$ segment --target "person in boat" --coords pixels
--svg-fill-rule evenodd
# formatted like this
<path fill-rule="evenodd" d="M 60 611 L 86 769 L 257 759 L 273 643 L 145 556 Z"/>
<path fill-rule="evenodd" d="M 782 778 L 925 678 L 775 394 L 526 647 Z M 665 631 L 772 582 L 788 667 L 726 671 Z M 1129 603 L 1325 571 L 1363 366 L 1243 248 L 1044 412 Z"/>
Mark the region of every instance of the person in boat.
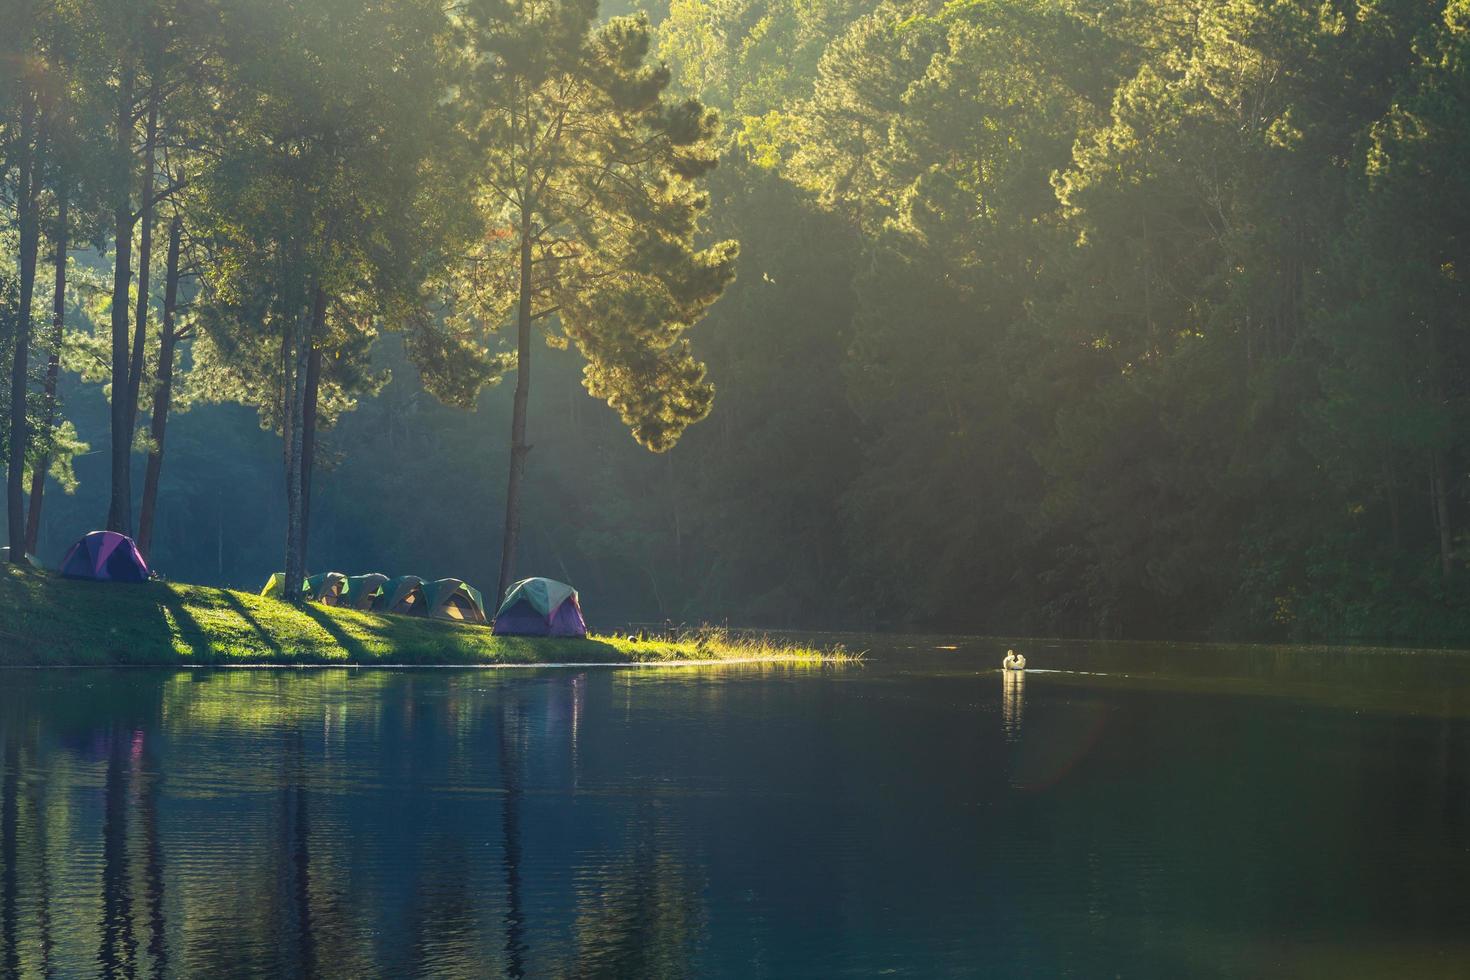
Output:
<path fill-rule="evenodd" d="M 1010 671 L 1020 671 L 1025 669 L 1026 661 L 1024 657 L 1013 650 L 1008 650 L 1007 655 L 1003 661 L 1003 669 Z"/>

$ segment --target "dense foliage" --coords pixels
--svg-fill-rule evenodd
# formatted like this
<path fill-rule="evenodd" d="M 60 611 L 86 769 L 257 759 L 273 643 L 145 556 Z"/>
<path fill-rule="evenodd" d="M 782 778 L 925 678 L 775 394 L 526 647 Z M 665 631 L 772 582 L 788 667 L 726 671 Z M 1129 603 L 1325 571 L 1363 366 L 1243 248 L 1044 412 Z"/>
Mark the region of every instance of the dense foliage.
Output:
<path fill-rule="evenodd" d="M 693 408 L 670 415 L 655 386 L 620 391 L 596 310 L 545 322 L 547 340 L 585 350 L 546 350 L 528 414 L 531 457 L 518 568 L 576 581 L 593 619 L 666 617 L 794 626 L 887 624 L 989 631 L 1368 638 L 1463 642 L 1470 636 L 1470 443 L 1462 437 L 1470 401 L 1470 3 L 1447 0 L 644 0 L 602 13 L 642 12 L 672 89 L 723 112 L 723 150 L 694 246 L 740 241 L 739 277 L 682 343 L 699 309 L 669 311 L 632 278 L 607 308 L 657 307 L 628 338 L 663 337 L 686 361 Z M 491 387 L 468 414 L 434 400 L 449 365 L 495 360 L 421 356 L 417 330 L 360 349 L 362 385 L 321 441 L 310 565 L 454 575 L 494 585 L 512 393 Z M 176 577 L 254 585 L 278 560 L 257 539 L 282 527 L 280 445 L 229 405 L 182 414 L 161 493 L 156 562 Z M 78 495 L 47 505 L 41 557 L 100 520 L 107 479 L 96 459 L 77 459 Z M 106 445 L 105 406 L 69 373 L 60 388 L 77 441 Z M 595 276 L 641 250 L 627 226 L 609 227 L 575 272 Z M 434 317 L 430 334 L 466 343 L 461 313 Z M 675 447 L 639 418 L 694 422 Z M 682 187 L 678 214 L 681 236 L 706 202 Z M 9 244 L 24 235 L 8 189 Z M 580 384 L 616 405 L 610 413 L 579 397 Z M 628 78 L 654 78 L 637 60 L 619 64 Z M 9 135 L 6 189 L 20 179 Z"/>

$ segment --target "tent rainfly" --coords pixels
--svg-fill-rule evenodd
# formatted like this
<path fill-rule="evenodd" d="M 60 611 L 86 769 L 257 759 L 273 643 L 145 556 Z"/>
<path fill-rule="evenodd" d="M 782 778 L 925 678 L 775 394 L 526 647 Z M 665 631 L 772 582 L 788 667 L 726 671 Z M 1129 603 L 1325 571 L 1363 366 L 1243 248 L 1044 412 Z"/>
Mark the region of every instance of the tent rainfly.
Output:
<path fill-rule="evenodd" d="M 423 589 L 428 602 L 429 615 L 434 618 L 459 621 L 484 625 L 486 621 L 481 593 L 460 580 L 452 578 L 445 578 L 426 584 Z"/>
<path fill-rule="evenodd" d="M 95 531 L 87 534 L 73 545 L 66 554 L 59 569 L 64 577 L 89 580 L 138 583 L 147 581 L 150 577 L 149 569 L 131 538 L 113 531 Z"/>
<path fill-rule="evenodd" d="M 263 596 L 281 599 L 285 597 L 285 572 L 277 572 L 272 574 L 260 594 Z M 309 594 L 310 586 L 307 580 L 302 580 L 302 592 Z"/>
<path fill-rule="evenodd" d="M 388 576 L 377 573 L 369 573 L 350 577 L 344 590 L 341 605 L 361 610 L 371 610 L 378 599 L 383 593 L 385 584 L 389 581 Z"/>
<path fill-rule="evenodd" d="M 306 581 L 306 589 L 309 600 L 325 605 L 334 606 L 342 604 L 342 595 L 348 581 L 344 574 L 337 572 L 327 572 L 308 577 Z"/>
<path fill-rule="evenodd" d="M 570 585 L 545 578 L 530 578 L 515 583 L 509 590 L 494 619 L 494 632 L 498 635 L 548 636 L 559 637 L 585 637 L 587 630 L 580 606 L 578 593 Z"/>
<path fill-rule="evenodd" d="M 429 608 L 424 589 L 424 580 L 415 576 L 402 576 L 390 580 L 383 585 L 382 590 L 372 607 L 374 611 L 395 614 L 414 616 L 428 616 Z"/>

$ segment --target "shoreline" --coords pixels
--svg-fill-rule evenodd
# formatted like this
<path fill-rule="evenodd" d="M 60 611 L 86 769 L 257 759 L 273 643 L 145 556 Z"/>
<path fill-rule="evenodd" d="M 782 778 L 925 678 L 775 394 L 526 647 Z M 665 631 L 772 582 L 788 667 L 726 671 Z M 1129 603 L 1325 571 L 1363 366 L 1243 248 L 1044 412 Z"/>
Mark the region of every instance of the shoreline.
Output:
<path fill-rule="evenodd" d="M 0 671 L 103 670 L 127 669 L 208 671 L 213 670 L 302 670 L 497 670 L 706 668 L 736 666 L 789 666 L 820 667 L 861 665 L 865 661 L 861 655 L 836 654 L 820 657 L 714 658 L 672 660 L 585 661 L 430 663 L 286 662 L 234 663 L 142 663 L 138 662 L 75 664 L 0 664 Z"/>
<path fill-rule="evenodd" d="M 0 572 L 0 667 L 24 668 L 143 666 L 169 668 L 224 667 L 260 668 L 303 667 L 484 667 L 699 666 L 715 664 L 836 663 L 857 660 L 838 644 L 817 646 L 716 629 L 699 630 L 677 640 L 645 639 L 590 633 L 584 638 L 496 636 L 488 626 L 392 615 L 307 603 L 299 605 L 236 590 L 168 582 L 117 584 L 66 579 L 52 572 L 6 566 Z"/>

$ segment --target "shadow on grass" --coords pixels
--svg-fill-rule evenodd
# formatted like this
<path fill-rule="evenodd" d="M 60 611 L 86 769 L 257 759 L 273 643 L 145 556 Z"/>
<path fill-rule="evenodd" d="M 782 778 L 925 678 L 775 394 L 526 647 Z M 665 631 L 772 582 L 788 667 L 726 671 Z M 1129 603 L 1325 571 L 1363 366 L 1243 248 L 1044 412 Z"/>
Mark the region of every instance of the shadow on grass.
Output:
<path fill-rule="evenodd" d="M 212 663 L 220 659 L 208 636 L 185 607 L 183 599 L 167 585 L 150 585 L 144 587 L 159 589 L 159 607 L 162 617 L 161 625 L 165 635 L 160 638 L 163 645 L 180 660 Z M 129 656 L 127 651 L 113 651 L 114 659 L 120 662 L 135 662 L 135 658 Z M 188 645 L 192 656 L 183 656 L 175 647 L 173 642 L 180 639 Z M 145 657 L 143 662 L 158 662 Z"/>
<path fill-rule="evenodd" d="M 369 663 L 377 659 L 371 656 L 362 642 L 348 633 L 330 617 L 322 607 L 308 601 L 298 607 L 300 611 L 312 619 L 334 638 L 340 647 L 346 651 L 350 660 L 357 663 Z"/>
<path fill-rule="evenodd" d="M 264 645 L 269 648 L 273 656 L 279 657 L 283 655 L 283 650 L 279 643 L 259 622 L 255 617 L 233 593 L 223 589 L 220 593 L 224 603 L 240 616 L 256 633 Z"/>
<path fill-rule="evenodd" d="M 155 583 L 121 583 L 68 579 L 41 569 L 17 569 L 7 565 L 0 574 L 0 663 L 26 665 L 172 664 L 181 660 L 180 649 L 194 650 L 205 637 L 196 622 L 179 604 L 179 599 L 168 587 Z"/>
<path fill-rule="evenodd" d="M 53 573 L 0 568 L 0 665 L 63 664 L 212 665 L 230 662 L 280 663 L 445 664 L 618 663 L 675 659 L 704 659 L 696 652 L 661 644 L 626 644 L 601 638 L 576 639 L 545 637 L 494 636 L 490 628 L 442 621 L 334 610 L 309 604 L 293 607 L 254 603 L 248 596 L 215 589 L 158 583 L 128 584 L 65 580 Z"/>

